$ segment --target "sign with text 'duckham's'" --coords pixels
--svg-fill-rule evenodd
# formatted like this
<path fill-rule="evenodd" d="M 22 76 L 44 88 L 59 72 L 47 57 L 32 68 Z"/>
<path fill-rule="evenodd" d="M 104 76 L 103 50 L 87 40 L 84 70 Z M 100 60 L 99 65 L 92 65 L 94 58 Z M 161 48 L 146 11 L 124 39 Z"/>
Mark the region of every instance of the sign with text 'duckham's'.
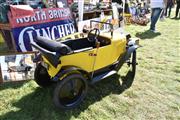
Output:
<path fill-rule="evenodd" d="M 11 14 L 9 14 L 9 18 L 12 29 L 13 36 L 16 44 L 16 49 L 19 53 L 20 52 L 34 51 L 30 44 L 37 36 L 43 36 L 48 37 L 53 40 L 73 33 L 76 32 L 74 25 L 74 21 L 73 21 L 71 13 L 69 8 L 51 8 L 37 9 L 33 10 L 33 13 L 29 8 L 29 12 L 28 10 L 18 10 L 22 8 L 19 7 L 19 8 L 15 6 L 11 6 Z M 22 12 L 17 12 L 20 11 Z"/>

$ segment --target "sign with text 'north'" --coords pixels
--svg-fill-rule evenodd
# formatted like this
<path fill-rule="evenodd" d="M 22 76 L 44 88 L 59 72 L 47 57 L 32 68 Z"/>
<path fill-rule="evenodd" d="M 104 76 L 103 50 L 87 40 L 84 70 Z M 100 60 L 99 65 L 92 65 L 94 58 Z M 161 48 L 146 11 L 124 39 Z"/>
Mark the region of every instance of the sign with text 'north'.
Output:
<path fill-rule="evenodd" d="M 16 48 L 18 52 L 22 52 L 33 51 L 33 49 L 30 44 L 37 36 L 43 36 L 48 37 L 53 40 L 73 33 L 76 32 L 74 25 L 74 22 L 71 15 L 69 8 L 48 8 L 44 9 L 39 9 L 33 10 L 33 14 L 29 14 L 27 11 L 24 11 L 25 13 L 24 13 L 20 15 L 15 11 L 18 9 L 11 9 L 11 13 L 16 13 L 16 15 L 11 14 L 9 17 L 14 39 L 16 44 Z M 26 12 L 27 12 L 27 16 L 26 16 Z"/>

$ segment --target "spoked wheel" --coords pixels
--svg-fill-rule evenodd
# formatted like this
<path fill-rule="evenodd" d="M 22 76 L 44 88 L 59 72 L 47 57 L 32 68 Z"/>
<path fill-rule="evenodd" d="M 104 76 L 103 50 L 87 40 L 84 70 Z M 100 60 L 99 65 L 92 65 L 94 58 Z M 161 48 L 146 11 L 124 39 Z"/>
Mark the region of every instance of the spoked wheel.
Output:
<path fill-rule="evenodd" d="M 37 84 L 42 87 L 46 87 L 50 86 L 52 82 L 49 80 L 51 80 L 46 68 L 41 65 L 41 63 L 39 63 L 36 68 L 34 73 L 34 77 Z"/>
<path fill-rule="evenodd" d="M 58 83 L 55 89 L 53 98 L 54 102 L 54 103 L 58 108 L 63 109 L 71 109 L 77 107 L 82 101 L 85 98 L 87 91 L 88 86 L 87 83 L 86 79 L 80 74 L 71 74 L 63 79 L 63 80 Z"/>

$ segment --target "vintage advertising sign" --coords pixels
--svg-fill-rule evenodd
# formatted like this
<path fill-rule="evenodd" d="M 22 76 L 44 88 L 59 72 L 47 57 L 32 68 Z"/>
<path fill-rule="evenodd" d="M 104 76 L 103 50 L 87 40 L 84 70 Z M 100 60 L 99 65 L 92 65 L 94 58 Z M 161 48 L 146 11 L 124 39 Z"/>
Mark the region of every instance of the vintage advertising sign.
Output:
<path fill-rule="evenodd" d="M 27 16 L 25 16 L 26 12 L 28 11 L 24 11 L 25 13 L 20 15 L 17 15 L 16 9 L 11 9 L 12 13 L 16 13 L 16 16 L 9 15 L 10 22 L 12 29 L 13 36 L 16 44 L 16 48 L 18 52 L 21 52 L 34 51 L 30 44 L 30 42 L 34 40 L 38 36 L 44 36 L 48 37 L 53 40 L 76 32 L 74 25 L 74 22 L 72 18 L 71 13 L 69 8 L 46 8 L 44 9 L 38 9 L 34 10 L 34 14 L 32 15 L 28 14 Z"/>

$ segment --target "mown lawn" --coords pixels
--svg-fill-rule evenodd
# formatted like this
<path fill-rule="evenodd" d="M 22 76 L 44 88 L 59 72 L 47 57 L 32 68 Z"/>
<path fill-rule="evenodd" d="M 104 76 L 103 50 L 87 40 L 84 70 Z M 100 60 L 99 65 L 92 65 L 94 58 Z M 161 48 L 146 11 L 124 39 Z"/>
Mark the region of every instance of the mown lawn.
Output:
<path fill-rule="evenodd" d="M 103 120 L 109 119 L 126 120 L 132 119 L 133 120 L 179 120 L 180 118 L 180 34 L 180 24 L 179 20 L 167 19 L 165 21 L 159 22 L 157 27 L 159 32 L 161 33 L 155 34 L 148 31 L 149 26 L 134 26 L 136 25 L 127 26 L 126 30 L 133 34 L 141 38 L 140 44 L 144 47 L 139 48 L 138 53 L 138 63 L 136 76 L 134 80 L 126 79 L 123 75 L 123 71 L 121 70 L 118 75 L 113 76 L 103 81 L 96 84 L 96 86 L 90 87 L 88 94 L 83 104 L 79 108 L 68 111 L 61 111 L 54 107 L 52 100 L 52 94 L 53 88 L 45 89 L 38 87 L 34 81 L 30 81 L 19 83 L 9 83 L 0 85 L 0 120 L 66 120 L 70 119 L 72 120 L 76 119 Z M 125 84 L 127 89 L 122 86 Z"/>

